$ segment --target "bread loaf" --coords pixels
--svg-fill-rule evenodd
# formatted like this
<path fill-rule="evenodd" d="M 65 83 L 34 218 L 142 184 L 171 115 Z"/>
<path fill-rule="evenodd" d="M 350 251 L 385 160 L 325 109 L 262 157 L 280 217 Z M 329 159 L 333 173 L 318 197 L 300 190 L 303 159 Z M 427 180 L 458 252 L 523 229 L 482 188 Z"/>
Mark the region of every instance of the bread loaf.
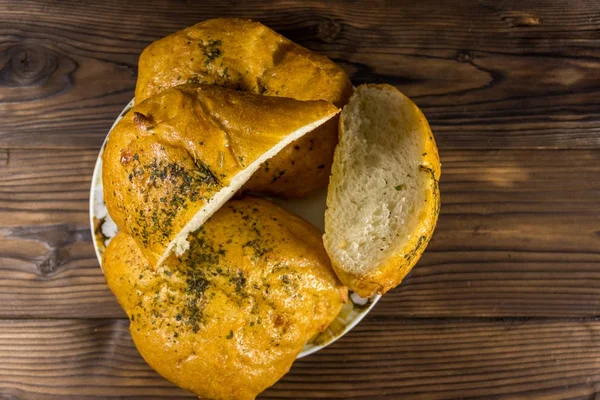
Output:
<path fill-rule="evenodd" d="M 310 337 L 324 330 L 339 312 L 348 293 L 335 276 L 322 245 L 320 232 L 308 223 L 265 200 L 247 198 L 229 202 L 215 213 L 201 228 L 190 236 L 191 249 L 179 258 L 171 256 L 158 268 L 149 265 L 133 239 L 121 232 L 110 243 L 105 253 L 103 265 L 108 284 L 130 319 L 130 331 L 135 345 L 148 364 L 167 379 L 203 398 L 226 400 L 250 400 L 284 375 Z"/>

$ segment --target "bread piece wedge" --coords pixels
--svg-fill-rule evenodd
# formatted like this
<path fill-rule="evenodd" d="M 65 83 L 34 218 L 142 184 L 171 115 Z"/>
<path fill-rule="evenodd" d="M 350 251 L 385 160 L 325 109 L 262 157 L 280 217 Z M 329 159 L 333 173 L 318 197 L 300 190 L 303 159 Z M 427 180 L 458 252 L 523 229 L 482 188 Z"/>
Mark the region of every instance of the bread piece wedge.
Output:
<path fill-rule="evenodd" d="M 248 181 L 262 163 L 275 155 L 288 144 L 306 134 L 336 115 L 339 110 L 330 103 L 323 101 L 302 101 L 249 94 L 212 86 L 183 85 L 165 91 L 140 103 L 127 113 L 111 132 L 103 156 L 103 176 L 104 196 L 108 211 L 119 228 L 133 237 L 150 263 L 159 265 L 172 250 L 181 255 L 187 248 L 186 235 L 196 229 Z"/>
<path fill-rule="evenodd" d="M 425 249 L 432 235 L 440 210 L 440 197 L 438 185 L 441 170 L 437 147 L 426 118 L 414 103 L 391 85 L 360 85 L 342 112 L 340 119 L 340 140 L 335 152 L 327 199 L 324 244 L 336 272 L 344 284 L 363 297 L 384 293 L 398 285 L 416 263 Z"/>
<path fill-rule="evenodd" d="M 326 57 L 311 51 L 291 41 L 259 22 L 235 18 L 219 18 L 205 21 L 172 34 L 149 45 L 140 55 L 135 100 L 139 102 L 168 88 L 188 82 L 221 86 L 256 94 L 294 98 L 300 100 L 325 100 L 339 107 L 346 104 L 352 92 L 352 85 L 344 70 Z M 267 192 L 286 197 L 300 197 L 313 190 L 327 185 L 334 150 L 337 143 L 337 117 L 289 146 L 257 171 L 245 187 L 246 190 Z"/>

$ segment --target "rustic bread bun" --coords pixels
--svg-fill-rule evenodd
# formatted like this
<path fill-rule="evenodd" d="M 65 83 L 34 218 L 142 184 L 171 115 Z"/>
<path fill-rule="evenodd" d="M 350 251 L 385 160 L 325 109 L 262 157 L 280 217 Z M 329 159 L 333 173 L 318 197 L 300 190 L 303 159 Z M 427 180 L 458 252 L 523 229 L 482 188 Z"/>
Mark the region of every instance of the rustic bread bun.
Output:
<path fill-rule="evenodd" d="M 286 373 L 309 338 L 327 327 L 339 313 L 348 291 L 336 278 L 322 244 L 320 232 L 307 222 L 264 200 L 248 198 L 229 202 L 215 213 L 201 228 L 190 236 L 191 248 L 180 258 L 170 256 L 161 267 L 154 268 L 149 265 L 132 238 L 121 232 L 110 242 L 104 256 L 103 266 L 108 285 L 130 318 L 130 331 L 137 349 L 150 366 L 170 381 L 202 398 L 229 400 L 254 399 L 256 395 L 273 384 Z"/>
<path fill-rule="evenodd" d="M 257 94 L 293 98 L 301 100 L 325 100 L 339 107 L 345 105 L 352 91 L 350 80 L 342 69 L 326 57 L 312 52 L 294 43 L 258 22 L 242 19 L 219 18 L 206 21 L 170 35 L 149 45 L 140 55 L 136 91 L 136 103 L 141 101 L 168 88 L 188 82 L 221 86 Z M 334 149 L 337 142 L 337 117 L 333 120 L 290 145 L 257 172 L 246 186 L 246 190 L 263 191 L 289 197 L 299 197 L 313 190 L 327 185 Z"/>
<path fill-rule="evenodd" d="M 324 101 L 306 101 L 255 95 L 212 86 L 182 85 L 165 91 L 138 104 L 126 114 L 111 132 L 103 155 L 103 173 L 104 197 L 109 212 L 119 229 L 132 236 L 152 265 L 162 262 L 171 251 L 181 254 L 187 249 L 187 234 L 196 229 L 246 183 L 263 162 L 272 157 L 290 143 L 336 115 L 339 109 Z"/>
<path fill-rule="evenodd" d="M 398 285 L 417 261 L 431 238 L 438 216 L 440 204 L 438 185 L 440 166 L 437 148 L 426 118 L 413 102 L 390 85 L 360 85 L 340 116 L 340 140 L 335 153 L 327 199 L 324 243 L 335 270 L 343 283 L 363 297 L 383 293 Z"/>

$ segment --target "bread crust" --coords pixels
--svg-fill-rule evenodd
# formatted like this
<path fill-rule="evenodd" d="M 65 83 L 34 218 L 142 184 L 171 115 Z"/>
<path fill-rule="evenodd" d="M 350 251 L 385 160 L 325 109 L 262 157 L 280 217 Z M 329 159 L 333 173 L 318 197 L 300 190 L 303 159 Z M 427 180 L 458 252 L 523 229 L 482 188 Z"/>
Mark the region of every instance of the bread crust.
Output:
<path fill-rule="evenodd" d="M 104 198 L 109 212 L 119 229 L 126 232 L 134 238 L 150 262 L 155 265 L 185 226 L 205 206 L 215 208 L 220 204 L 210 203 L 217 194 L 231 186 L 232 180 L 251 166 L 258 168 L 257 160 L 292 133 L 320 120 L 330 118 L 337 113 L 336 107 L 324 101 L 305 101 L 256 95 L 213 86 L 187 84 L 167 90 L 138 104 L 123 117 L 110 134 L 103 156 L 103 174 Z M 231 187 L 230 196 L 240 188 Z"/>
<path fill-rule="evenodd" d="M 337 261 L 330 251 L 328 251 L 335 271 L 342 282 L 362 297 L 367 297 L 377 294 L 383 294 L 395 287 L 403 280 L 420 258 L 431 238 L 437 222 L 441 203 L 439 188 L 439 180 L 441 173 L 441 166 L 437 146 L 429 125 L 421 110 L 407 97 L 400 93 L 395 87 L 385 84 L 366 84 L 361 87 L 393 92 L 404 97 L 407 105 L 416 116 L 420 124 L 418 131 L 424 136 L 424 151 L 420 161 L 422 173 L 428 174 L 430 177 L 425 195 L 425 204 L 419 213 L 418 222 L 412 231 L 411 238 L 391 251 L 391 256 L 379 263 L 376 269 L 369 273 L 363 274 L 357 274 L 348 272 L 343 264 Z M 330 185 L 336 183 L 341 177 L 332 175 Z M 328 196 L 327 202 L 328 208 L 332 206 L 332 198 Z M 340 138 L 345 134 L 340 123 Z M 325 229 L 327 234 L 328 226 L 326 217 Z M 343 157 L 336 153 L 335 157 Z M 345 118 L 343 112 L 341 118 Z M 327 249 L 327 239 L 325 243 Z"/>
<path fill-rule="evenodd" d="M 210 84 L 267 96 L 287 97 L 302 100 L 325 100 L 339 107 L 345 105 L 352 92 L 352 86 L 345 71 L 326 57 L 315 53 L 289 40 L 260 23 L 245 19 L 219 18 L 205 21 L 170 35 L 151 44 L 142 52 L 139 62 L 139 73 L 136 89 L 136 101 L 141 101 L 166 89 L 186 82 Z M 246 185 L 245 190 L 267 192 L 285 197 L 301 197 L 314 190 L 327 185 L 333 154 L 337 140 L 337 117 L 332 121 L 320 127 L 290 145 L 261 168 Z"/>
<path fill-rule="evenodd" d="M 190 251 L 180 258 L 172 256 L 160 267 L 154 268 L 147 263 L 134 241 L 122 231 L 113 239 L 105 252 L 103 264 L 107 283 L 130 319 L 130 331 L 135 345 L 147 363 L 168 380 L 206 399 L 249 400 L 273 384 L 286 373 L 309 338 L 325 329 L 337 316 L 348 293 L 335 276 L 320 239 L 320 232 L 309 223 L 265 200 L 245 198 L 227 203 L 192 237 Z"/>

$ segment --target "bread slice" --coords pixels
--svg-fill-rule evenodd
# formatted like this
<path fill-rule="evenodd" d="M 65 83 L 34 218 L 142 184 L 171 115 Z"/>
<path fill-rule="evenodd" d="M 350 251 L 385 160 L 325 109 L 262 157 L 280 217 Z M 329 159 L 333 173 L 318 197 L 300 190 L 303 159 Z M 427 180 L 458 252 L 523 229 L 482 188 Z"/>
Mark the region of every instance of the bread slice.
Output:
<path fill-rule="evenodd" d="M 160 264 L 173 250 L 180 255 L 188 248 L 187 235 L 197 229 L 247 182 L 262 163 L 275 155 L 290 143 L 306 134 L 336 115 L 340 111 L 327 101 L 306 101 L 249 94 L 213 86 L 181 85 L 167 90 L 136 105 L 111 131 L 103 156 L 103 176 L 104 196 L 108 211 L 119 228 L 133 237 L 152 266 Z"/>
<path fill-rule="evenodd" d="M 437 147 L 426 118 L 414 103 L 391 85 L 367 85 L 359 86 L 340 116 L 340 140 L 335 152 L 327 199 L 324 243 L 336 272 L 344 284 L 363 297 L 384 293 L 398 285 L 419 259 L 431 237 L 439 214 L 440 200 L 438 185 L 440 165 Z"/>

